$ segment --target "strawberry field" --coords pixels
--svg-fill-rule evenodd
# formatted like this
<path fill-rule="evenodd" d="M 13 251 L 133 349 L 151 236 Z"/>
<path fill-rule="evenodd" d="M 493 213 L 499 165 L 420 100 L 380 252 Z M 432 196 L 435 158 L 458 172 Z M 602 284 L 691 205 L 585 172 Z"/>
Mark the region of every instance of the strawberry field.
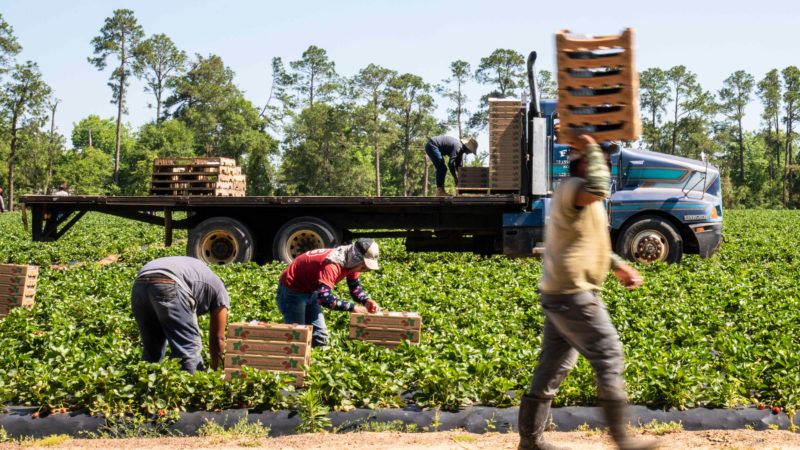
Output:
<path fill-rule="evenodd" d="M 44 412 L 59 408 L 81 409 L 109 414 L 155 414 L 161 410 L 211 410 L 236 407 L 279 408 L 292 406 L 298 397 L 282 389 L 278 376 L 256 373 L 250 379 L 224 383 L 222 371 L 187 375 L 172 360 L 157 364 L 139 363 L 138 332 L 130 311 L 130 291 L 137 268 L 153 257 L 183 253 L 181 244 L 167 250 L 156 245 L 164 233 L 158 228 L 90 213 L 61 242 L 33 244 L 21 228 L 19 214 L 1 214 L 0 219 L 0 261 L 43 264 L 35 306 L 31 311 L 18 309 L 0 322 L 0 404 L 39 406 Z M 760 403 L 780 406 L 791 412 L 800 405 L 800 353 L 796 349 L 800 328 L 800 211 L 727 211 L 725 229 L 726 243 L 712 259 L 686 257 L 681 265 L 656 265 L 639 268 L 647 281 L 642 289 L 629 292 L 610 279 L 603 295 L 625 346 L 628 390 L 632 402 L 657 407 L 727 407 Z M 387 310 L 419 311 L 423 318 L 422 345 L 404 345 L 391 350 L 347 339 L 347 314 L 325 311 L 333 344 L 313 353 L 306 396 L 337 410 L 358 407 L 399 407 L 409 404 L 450 409 L 473 404 L 508 406 L 517 404 L 531 377 L 538 352 L 543 321 L 535 292 L 541 263 L 532 259 L 483 258 L 468 254 L 406 254 L 400 242 L 386 239 L 382 243 L 382 271 L 363 275 L 364 288 Z M 280 321 L 274 300 L 277 280 L 283 264 L 214 267 L 232 294 L 231 320 Z M 582 358 L 555 399 L 558 405 L 595 404 L 592 370 Z M 49 264 L 97 260 L 113 252 L 122 255 L 117 263 L 105 266 L 89 263 L 60 270 L 48 269 Z M 207 318 L 201 319 L 201 329 L 207 331 Z"/>

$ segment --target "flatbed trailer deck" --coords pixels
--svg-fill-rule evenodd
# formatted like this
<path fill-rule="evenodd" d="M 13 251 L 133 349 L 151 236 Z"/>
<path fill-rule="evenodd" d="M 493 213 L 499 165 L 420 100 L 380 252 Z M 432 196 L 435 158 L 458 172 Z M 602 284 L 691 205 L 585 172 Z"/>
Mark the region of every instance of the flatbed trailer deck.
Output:
<path fill-rule="evenodd" d="M 219 263 L 277 259 L 286 261 L 307 248 L 333 245 L 360 236 L 406 238 L 409 250 L 444 250 L 467 251 L 488 254 L 502 252 L 503 214 L 524 212 L 527 197 L 519 195 L 421 197 L 269 196 L 233 197 L 189 196 L 76 196 L 29 195 L 21 198 L 26 208 L 31 210 L 31 234 L 34 241 L 53 241 L 64 235 L 86 212 L 93 211 L 131 219 L 165 227 L 165 243 L 171 246 L 173 229 L 186 229 L 190 231 L 187 254 L 205 257 L 206 261 Z M 186 212 L 178 220 L 172 216 L 177 212 Z"/>

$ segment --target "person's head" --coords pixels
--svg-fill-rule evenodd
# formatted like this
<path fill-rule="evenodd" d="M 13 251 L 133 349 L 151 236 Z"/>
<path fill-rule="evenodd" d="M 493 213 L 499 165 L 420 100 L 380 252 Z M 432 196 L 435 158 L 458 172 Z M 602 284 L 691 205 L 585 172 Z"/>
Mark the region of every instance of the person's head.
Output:
<path fill-rule="evenodd" d="M 61 183 L 58 187 L 59 190 L 63 191 L 67 191 L 68 187 L 66 183 Z"/>
<path fill-rule="evenodd" d="M 358 271 L 371 271 L 378 270 L 379 268 L 378 260 L 379 252 L 378 244 L 372 239 L 368 238 L 358 238 L 353 244 L 354 249 L 361 260 Z"/>
<path fill-rule="evenodd" d="M 461 142 L 467 152 L 474 154 L 476 153 L 478 146 L 478 142 L 473 138 L 464 138 L 466 139 L 461 139 Z"/>
<path fill-rule="evenodd" d="M 588 166 L 588 162 L 584 151 L 571 147 L 568 155 L 569 163 L 569 172 L 571 177 L 586 178 Z M 610 155 L 620 149 L 619 146 L 613 143 L 605 141 L 600 146 L 610 170 Z"/>

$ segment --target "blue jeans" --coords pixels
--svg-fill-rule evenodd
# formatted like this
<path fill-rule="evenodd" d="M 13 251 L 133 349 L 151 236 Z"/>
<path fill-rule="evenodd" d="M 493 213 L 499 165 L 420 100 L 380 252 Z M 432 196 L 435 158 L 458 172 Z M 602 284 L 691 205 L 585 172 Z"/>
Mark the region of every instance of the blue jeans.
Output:
<path fill-rule="evenodd" d="M 436 169 L 436 187 L 444 187 L 446 175 L 448 169 L 443 156 L 440 151 L 439 148 L 429 141 L 425 147 L 426 154 L 427 154 Z"/>
<path fill-rule="evenodd" d="M 199 369 L 203 371 L 202 352 L 202 341 L 192 298 L 174 283 L 147 283 L 138 281 L 134 283 L 132 294 L 132 310 L 142 338 L 142 361 L 157 362 L 164 358 L 167 342 L 169 342 L 172 357 L 179 358 L 182 369 L 192 373 Z"/>
<path fill-rule="evenodd" d="M 321 306 L 316 302 L 316 293 L 305 293 L 292 291 L 287 288 L 283 284 L 279 283 L 277 291 L 277 298 L 276 300 L 279 311 L 283 314 L 284 323 L 291 324 L 312 325 L 313 329 L 312 336 L 312 346 L 315 347 L 325 346 L 328 342 L 329 334 L 325 322 Z"/>

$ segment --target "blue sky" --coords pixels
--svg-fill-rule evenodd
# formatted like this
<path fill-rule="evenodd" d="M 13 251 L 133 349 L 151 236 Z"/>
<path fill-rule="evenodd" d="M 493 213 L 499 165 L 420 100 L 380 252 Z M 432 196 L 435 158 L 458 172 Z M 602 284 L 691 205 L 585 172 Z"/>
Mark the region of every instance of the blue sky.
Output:
<path fill-rule="evenodd" d="M 800 7 L 790 1 L 693 1 L 675 0 L 668 2 L 628 1 L 608 2 L 474 1 L 223 1 L 195 0 L 127 1 L 104 0 L 60 1 L 4 0 L 0 12 L 11 25 L 24 49 L 18 59 L 38 62 L 44 77 L 62 101 L 55 118 L 59 132 L 68 136 L 74 123 L 91 113 L 110 118 L 116 114 L 107 83 L 109 71 L 99 72 L 85 60 L 92 52 L 90 42 L 115 8 L 131 8 L 148 35 L 166 32 L 186 53 L 217 54 L 236 72 L 236 83 L 256 105 L 262 105 L 268 93 L 271 57 L 280 56 L 286 61 L 297 59 L 311 43 L 326 49 L 340 74 L 350 76 L 371 62 L 420 76 L 434 84 L 447 77 L 449 62 L 461 58 L 475 65 L 497 47 L 512 48 L 524 54 L 536 49 L 540 55 L 540 68 L 554 69 L 553 33 L 561 28 L 584 34 L 615 34 L 627 26 L 637 29 L 637 69 L 683 64 L 696 73 L 705 89 L 718 90 L 726 76 L 742 68 L 759 79 L 770 69 L 800 64 L 797 29 L 800 25 Z M 143 92 L 140 81 L 131 84 L 126 121 L 136 127 L 152 119 L 155 111 L 146 107 L 152 96 Z M 758 127 L 760 107 L 754 100 L 745 119 L 747 128 Z M 473 83 L 467 92 L 474 103 L 487 88 Z M 440 102 L 440 116 L 444 115 L 444 102 Z"/>

